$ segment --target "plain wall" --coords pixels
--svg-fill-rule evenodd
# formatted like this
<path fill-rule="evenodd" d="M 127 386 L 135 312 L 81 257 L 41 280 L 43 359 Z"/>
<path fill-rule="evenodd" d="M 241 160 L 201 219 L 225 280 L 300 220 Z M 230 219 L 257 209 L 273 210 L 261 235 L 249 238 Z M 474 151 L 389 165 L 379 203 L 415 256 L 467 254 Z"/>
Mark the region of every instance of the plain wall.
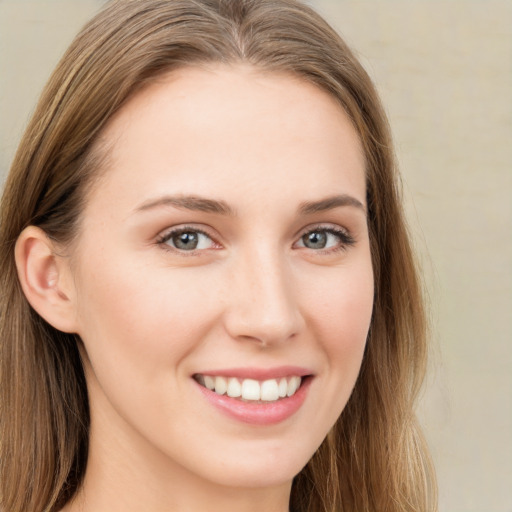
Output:
<path fill-rule="evenodd" d="M 438 472 L 441 512 L 512 512 L 512 222 L 512 1 L 459 0 L 441 1 L 318 0 L 311 1 L 346 38 L 376 82 L 389 114 L 403 174 L 407 207 L 432 306 L 433 346 L 432 368 L 420 409 Z M 0 183 L 5 176 L 17 144 L 43 84 L 76 31 L 101 4 L 100 0 L 0 0 Z"/>

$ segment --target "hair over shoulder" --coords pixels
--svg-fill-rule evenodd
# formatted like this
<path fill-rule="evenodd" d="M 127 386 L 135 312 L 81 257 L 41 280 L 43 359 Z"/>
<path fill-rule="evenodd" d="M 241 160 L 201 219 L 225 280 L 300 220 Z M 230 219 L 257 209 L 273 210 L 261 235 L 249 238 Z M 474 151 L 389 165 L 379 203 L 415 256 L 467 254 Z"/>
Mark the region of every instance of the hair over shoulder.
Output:
<path fill-rule="evenodd" d="M 387 119 L 370 78 L 340 36 L 313 10 L 294 0 L 117 0 L 110 3 L 82 29 L 63 57 L 46 86 L 17 151 L 4 190 L 0 211 L 0 502 L 2 511 L 58 511 L 72 498 L 81 484 L 87 461 L 89 415 L 86 386 L 76 336 L 57 331 L 32 310 L 24 296 L 17 275 L 13 249 L 22 230 L 29 225 L 39 226 L 53 239 L 64 244 L 72 241 L 78 230 L 86 192 L 100 172 L 109 152 L 101 143 L 101 132 L 112 117 L 134 93 L 172 69 L 205 63 L 244 63 L 269 72 L 286 72 L 317 85 L 335 98 L 348 114 L 362 142 L 366 164 L 368 219 L 375 288 L 373 315 L 361 371 L 348 404 L 318 451 L 294 480 L 290 507 L 295 512 L 433 512 L 437 510 L 435 480 L 427 448 L 413 410 L 424 376 L 427 352 L 426 329 L 422 292 L 402 210 L 399 181 Z"/>

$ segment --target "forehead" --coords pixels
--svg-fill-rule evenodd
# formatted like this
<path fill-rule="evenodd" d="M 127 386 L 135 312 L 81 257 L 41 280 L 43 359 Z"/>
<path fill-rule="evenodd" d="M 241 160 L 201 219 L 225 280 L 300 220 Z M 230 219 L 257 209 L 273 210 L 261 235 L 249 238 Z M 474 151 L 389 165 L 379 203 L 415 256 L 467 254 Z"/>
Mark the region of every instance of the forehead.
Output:
<path fill-rule="evenodd" d="M 359 138 L 348 117 L 335 99 L 318 87 L 290 74 L 261 71 L 249 66 L 219 66 L 183 68 L 163 76 L 130 99 L 111 121 L 102 136 L 110 149 L 109 164 L 101 189 L 115 187 L 119 196 L 131 189 L 141 198 L 169 188 L 174 193 L 210 195 L 227 192 L 226 186 L 235 184 L 240 192 L 256 192 L 286 187 L 283 193 L 307 186 L 310 196 L 325 195 L 330 187 L 349 188 L 365 203 L 364 158 Z"/>

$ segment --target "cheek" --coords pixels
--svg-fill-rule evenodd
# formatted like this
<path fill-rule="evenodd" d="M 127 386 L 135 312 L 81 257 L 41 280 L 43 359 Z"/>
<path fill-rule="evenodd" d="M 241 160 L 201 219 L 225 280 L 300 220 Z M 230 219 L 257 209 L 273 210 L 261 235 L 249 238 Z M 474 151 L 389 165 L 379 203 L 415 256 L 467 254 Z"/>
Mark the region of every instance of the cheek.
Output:
<path fill-rule="evenodd" d="M 323 350 L 326 365 L 329 369 L 330 380 L 328 385 L 338 402 L 336 407 L 339 414 L 349 397 L 360 370 L 373 310 L 374 288 L 372 267 L 369 257 L 340 269 L 334 269 L 331 276 L 326 276 L 322 286 L 317 286 L 315 293 L 310 293 L 308 306 L 309 320 L 316 334 L 316 338 Z"/>
<path fill-rule="evenodd" d="M 304 308 L 310 312 L 311 320 L 319 330 L 323 333 L 322 338 L 332 353 L 349 351 L 365 343 L 371 319 L 373 307 L 374 289 L 372 266 L 369 257 L 347 265 L 340 269 L 334 269 L 316 282 L 316 287 L 309 283 L 307 287 L 311 290 L 308 294 L 308 305 Z M 304 295 L 308 293 L 304 290 Z"/>
<path fill-rule="evenodd" d="M 170 360 L 177 363 L 200 342 L 202 335 L 208 331 L 218 314 L 218 303 L 214 293 L 205 293 L 205 283 L 212 283 L 197 268 L 187 273 L 149 263 L 141 258 L 129 258 L 122 254 L 106 259 L 91 253 L 91 257 L 80 268 L 78 279 L 78 292 L 80 299 L 79 313 L 82 338 L 91 361 L 96 366 L 115 360 L 118 368 L 125 366 L 133 379 L 137 375 L 151 380 L 155 378 L 154 368 Z"/>
<path fill-rule="evenodd" d="M 197 272 L 192 276 L 155 266 L 137 264 L 134 260 L 111 259 L 116 265 L 90 260 L 86 271 L 82 270 L 79 290 L 81 301 L 80 315 L 81 335 L 86 353 L 88 384 L 92 403 L 98 411 L 111 410 L 104 403 L 104 396 L 127 424 L 136 424 L 143 430 L 148 427 L 147 436 L 152 437 L 151 432 L 159 432 L 159 425 L 170 425 L 175 409 L 184 410 L 186 406 L 176 398 L 187 393 L 187 357 L 202 343 L 217 314 L 214 298 L 200 286 L 203 280 Z M 164 390 L 175 390 L 174 394 Z M 146 418 L 142 424 L 140 418 Z"/>

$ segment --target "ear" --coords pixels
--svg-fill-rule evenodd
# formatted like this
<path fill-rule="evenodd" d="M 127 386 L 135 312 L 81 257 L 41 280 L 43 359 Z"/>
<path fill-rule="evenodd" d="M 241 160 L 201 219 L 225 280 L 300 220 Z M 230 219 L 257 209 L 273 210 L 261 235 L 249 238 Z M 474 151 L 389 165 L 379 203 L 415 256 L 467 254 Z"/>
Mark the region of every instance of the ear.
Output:
<path fill-rule="evenodd" d="M 19 235 L 15 249 L 15 257 L 19 280 L 23 291 L 28 301 L 35 311 L 51 325 L 62 332 L 75 333 L 77 328 L 75 291 L 68 257 L 59 255 L 55 244 L 42 229 L 34 226 L 29 226 Z"/>

